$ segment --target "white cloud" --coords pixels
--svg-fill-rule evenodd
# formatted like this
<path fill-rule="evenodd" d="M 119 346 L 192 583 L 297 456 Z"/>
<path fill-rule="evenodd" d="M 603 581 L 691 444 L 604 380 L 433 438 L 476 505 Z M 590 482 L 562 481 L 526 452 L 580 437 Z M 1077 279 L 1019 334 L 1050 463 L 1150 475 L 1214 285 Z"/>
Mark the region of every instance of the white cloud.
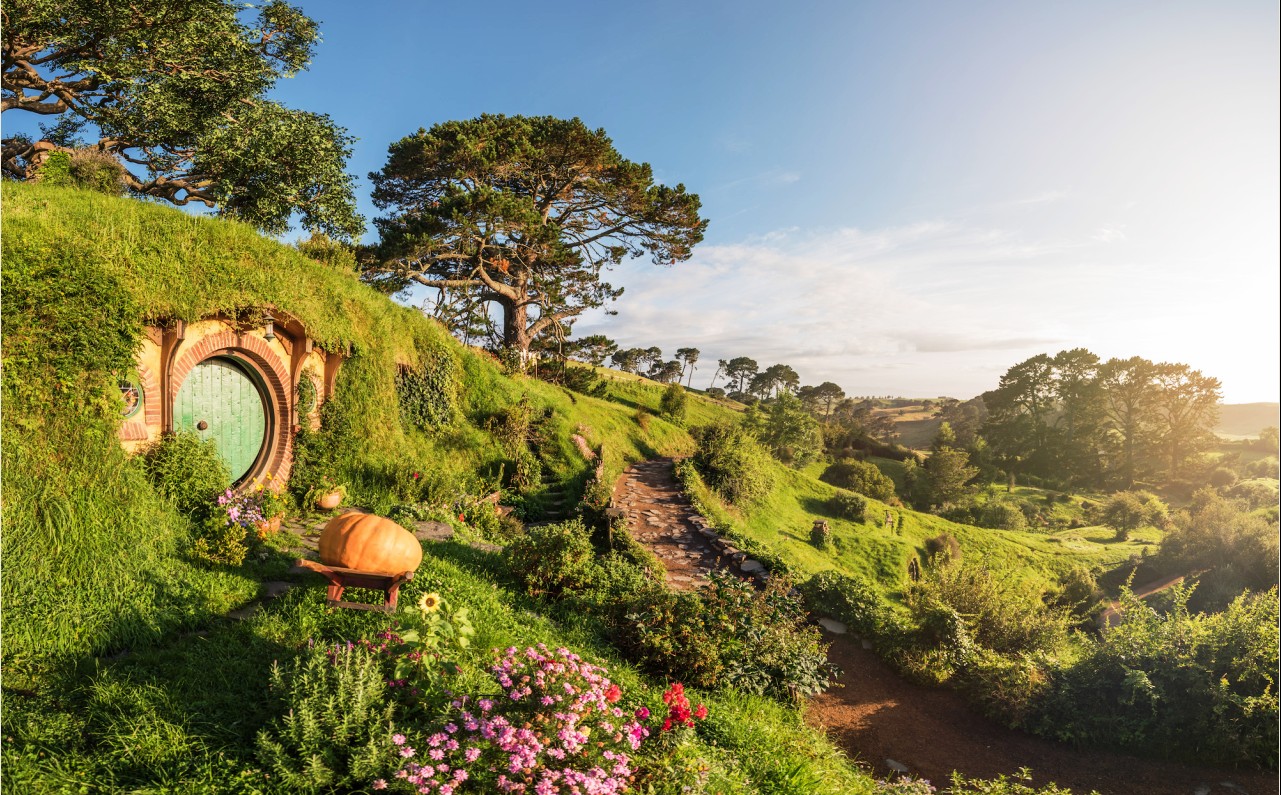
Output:
<path fill-rule="evenodd" d="M 1206 267 L 1200 254 L 1144 252 L 1163 231 L 1103 227 L 1116 234 L 1095 235 L 1071 225 L 1038 236 L 999 226 L 949 220 L 929 220 L 883 229 L 840 228 L 819 232 L 791 228 L 767 231 L 740 242 L 701 246 L 689 262 L 661 269 L 638 259 L 610 273 L 610 281 L 626 288 L 615 317 L 587 316 L 577 324 L 576 334 L 604 333 L 626 346 L 699 347 L 704 361 L 694 382 L 706 384 L 718 359 L 749 355 L 765 366 L 781 361 L 795 367 L 805 383 L 838 382 L 850 394 L 950 395 L 964 398 L 992 388 L 1007 367 L 1032 355 L 1083 346 L 1104 357 L 1140 355 L 1155 360 L 1184 361 L 1222 379 L 1230 401 L 1239 382 L 1253 392 L 1275 378 L 1275 363 L 1261 375 L 1258 363 L 1231 354 L 1240 338 L 1230 326 L 1189 322 L 1189 312 L 1202 317 L 1239 316 L 1235 292 L 1211 287 L 1222 284 L 1218 269 Z"/>

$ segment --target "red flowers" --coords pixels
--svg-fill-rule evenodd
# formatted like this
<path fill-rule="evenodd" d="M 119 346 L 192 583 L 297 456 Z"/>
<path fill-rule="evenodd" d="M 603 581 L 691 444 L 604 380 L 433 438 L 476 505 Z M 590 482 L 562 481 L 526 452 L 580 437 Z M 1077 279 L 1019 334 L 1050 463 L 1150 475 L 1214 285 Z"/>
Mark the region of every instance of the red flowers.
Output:
<path fill-rule="evenodd" d="M 700 703 L 696 708 L 692 710 L 681 683 L 674 683 L 664 693 L 662 699 L 669 708 L 669 713 L 662 726 L 662 731 L 669 731 L 677 727 L 686 726 L 690 727 L 694 726 L 695 718 L 700 720 L 706 718 L 708 713 L 706 706 Z"/>
<path fill-rule="evenodd" d="M 458 521 L 462 523 L 466 523 L 466 519 L 464 514 L 460 513 L 458 516 Z"/>
<path fill-rule="evenodd" d="M 622 692 L 618 685 L 612 683 L 609 688 L 604 691 L 604 697 L 608 703 L 616 703 L 622 697 Z"/>

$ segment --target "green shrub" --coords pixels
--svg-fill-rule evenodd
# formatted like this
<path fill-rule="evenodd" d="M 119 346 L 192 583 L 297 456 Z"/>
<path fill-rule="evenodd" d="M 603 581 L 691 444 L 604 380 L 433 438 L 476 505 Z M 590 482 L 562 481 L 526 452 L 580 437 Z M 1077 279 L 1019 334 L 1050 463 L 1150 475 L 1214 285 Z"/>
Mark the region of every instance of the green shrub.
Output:
<path fill-rule="evenodd" d="M 940 604 L 956 611 L 964 620 L 977 645 L 1005 654 L 1055 652 L 1066 639 L 1068 620 L 1063 611 L 1047 608 L 1037 595 L 1000 582 L 990 570 L 979 564 L 946 563 L 928 568 L 921 579 L 909 587 L 905 602 L 915 613 L 924 614 Z"/>
<path fill-rule="evenodd" d="M 874 464 L 856 459 L 844 459 L 828 466 L 820 476 L 821 480 L 834 486 L 852 491 L 883 502 L 891 500 L 895 495 L 893 481 Z"/>
<path fill-rule="evenodd" d="M 702 592 L 674 592 L 658 582 L 647 581 L 632 593 L 623 613 L 609 617 L 618 643 L 648 670 L 700 687 L 729 686 L 743 691 L 785 699 L 822 692 L 835 675 L 817 629 L 806 624 L 802 604 L 789 593 L 792 584 L 784 577 L 772 577 L 763 592 L 728 574 L 716 573 Z"/>
<path fill-rule="evenodd" d="M 865 521 L 867 502 L 864 497 L 849 491 L 840 491 L 828 500 L 827 505 L 828 510 L 834 515 L 852 521 L 861 523 Z"/>
<path fill-rule="evenodd" d="M 1023 510 L 1016 504 L 1002 500 L 994 500 L 986 503 L 979 510 L 976 523 L 981 527 L 1017 531 L 1027 530 L 1028 520 Z"/>
<path fill-rule="evenodd" d="M 547 593 L 556 594 L 566 590 L 579 590 L 588 584 L 594 568 L 594 553 L 589 534 L 580 520 L 575 519 L 568 522 L 530 527 L 523 536 L 516 538 L 507 546 L 505 551 L 510 569 L 521 579 L 530 593 L 535 595 Z"/>
<path fill-rule="evenodd" d="M 230 474 L 213 441 L 202 441 L 196 433 L 185 430 L 165 435 L 142 451 L 143 468 L 158 492 L 171 501 L 178 511 L 200 521 L 211 514 L 218 498 L 230 485 Z"/>
<path fill-rule="evenodd" d="M 94 149 L 85 148 L 72 151 L 57 151 L 50 154 L 38 171 L 37 180 L 46 186 L 73 187 L 113 195 L 121 195 L 125 190 L 123 165 L 110 154 Z"/>
<path fill-rule="evenodd" d="M 457 363 L 447 351 L 427 350 L 422 355 L 422 362 L 418 368 L 401 367 L 397 371 L 395 381 L 397 396 L 403 423 L 407 426 L 426 428 L 437 428 L 450 422 L 456 416 L 459 385 Z"/>
<path fill-rule="evenodd" d="M 959 684 L 986 715 L 1002 721 L 1015 728 L 1022 728 L 1051 687 L 1051 679 L 1046 666 L 1027 654 L 1005 655 L 981 647 L 973 650 L 960 673 Z"/>
<path fill-rule="evenodd" d="M 1036 787 L 1023 783 L 1032 781 L 1031 771 L 1024 767 L 1012 777 L 1001 775 L 991 780 L 968 779 L 955 771 L 952 775 L 950 788 L 946 791 L 951 795 L 1072 795 L 1071 791 L 1060 787 L 1052 783 L 1044 787 Z"/>
<path fill-rule="evenodd" d="M 1103 641 L 1091 645 L 1079 661 L 1056 675 L 1053 688 L 1031 723 L 1034 731 L 1058 740 L 1107 747 L 1115 746 L 1218 764 L 1249 764 L 1275 769 L 1277 763 L 1278 713 L 1276 678 L 1278 667 L 1278 590 L 1240 596 L 1219 614 L 1192 613 L 1187 607 L 1190 589 L 1175 586 L 1169 611 L 1162 614 L 1131 594 L 1123 594 L 1121 622 L 1108 630 Z"/>
<path fill-rule="evenodd" d="M 925 558 L 927 562 L 933 562 L 939 560 L 945 563 L 959 561 L 962 556 L 962 551 L 958 540 L 952 535 L 948 533 L 943 533 L 937 536 L 927 539 L 925 543 Z"/>
<path fill-rule="evenodd" d="M 592 367 L 568 365 L 561 374 L 561 383 L 567 388 L 575 392 L 593 397 L 604 398 L 608 393 L 608 382 L 600 376 Z"/>
<path fill-rule="evenodd" d="M 1276 456 L 1271 456 L 1252 462 L 1245 467 L 1245 475 L 1248 479 L 1265 478 L 1275 480 L 1281 477 L 1281 463 Z"/>
<path fill-rule="evenodd" d="M 306 651 L 288 671 L 276 664 L 271 671 L 271 687 L 284 695 L 286 713 L 257 735 L 257 754 L 259 762 L 290 791 L 315 792 L 364 788 L 373 778 L 384 777 L 395 767 L 392 739 L 394 707 L 388 695 L 379 660 L 361 649 L 345 645 L 332 647 L 317 646 Z"/>
<path fill-rule="evenodd" d="M 224 515 L 216 513 L 201 520 L 194 529 L 194 544 L 193 549 L 196 557 L 213 563 L 237 566 L 241 564 L 248 552 L 249 531 L 240 524 L 227 521 Z"/>
<path fill-rule="evenodd" d="M 684 387 L 677 383 L 673 383 L 668 385 L 662 394 L 659 405 L 660 413 L 668 420 L 679 426 L 684 426 L 688 405 L 688 398 Z"/>
<path fill-rule="evenodd" d="M 1277 504 L 1279 491 L 1277 478 L 1255 478 L 1247 480 L 1240 481 L 1228 491 L 1228 496 L 1242 501 L 1252 510 Z"/>
<path fill-rule="evenodd" d="M 747 431 L 737 424 L 729 422 L 721 422 L 716 424 L 693 429 L 692 433 L 698 442 L 698 447 L 692 461 L 709 485 L 715 489 L 729 502 L 740 505 L 747 504 L 760 500 L 773 488 L 773 477 L 769 467 L 768 453 Z"/>
<path fill-rule="evenodd" d="M 858 634 L 869 637 L 879 637 L 887 634 L 892 625 L 890 611 L 876 589 L 864 579 L 826 570 L 815 575 L 799 586 L 807 607 L 811 612 L 830 615 L 846 624 Z"/>

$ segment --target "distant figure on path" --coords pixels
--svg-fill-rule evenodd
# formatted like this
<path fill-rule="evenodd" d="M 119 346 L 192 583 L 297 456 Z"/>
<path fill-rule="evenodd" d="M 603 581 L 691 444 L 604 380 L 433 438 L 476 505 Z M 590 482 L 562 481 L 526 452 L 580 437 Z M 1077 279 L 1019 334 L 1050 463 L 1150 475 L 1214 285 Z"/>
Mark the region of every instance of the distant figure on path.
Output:
<path fill-rule="evenodd" d="M 893 513 L 887 510 L 885 513 L 885 528 L 893 528 Z"/>

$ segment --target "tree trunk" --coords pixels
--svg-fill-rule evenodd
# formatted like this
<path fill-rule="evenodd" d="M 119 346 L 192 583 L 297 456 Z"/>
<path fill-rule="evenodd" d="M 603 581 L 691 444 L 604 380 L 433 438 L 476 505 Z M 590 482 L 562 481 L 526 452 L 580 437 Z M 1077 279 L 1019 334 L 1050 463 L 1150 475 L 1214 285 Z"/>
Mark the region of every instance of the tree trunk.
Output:
<path fill-rule="evenodd" d="M 516 351 L 519 357 L 519 366 L 522 373 L 526 370 L 530 356 L 529 351 L 532 340 L 529 334 L 528 311 L 527 306 L 510 299 L 502 298 L 498 300 L 503 309 L 503 343 L 505 347 Z"/>

